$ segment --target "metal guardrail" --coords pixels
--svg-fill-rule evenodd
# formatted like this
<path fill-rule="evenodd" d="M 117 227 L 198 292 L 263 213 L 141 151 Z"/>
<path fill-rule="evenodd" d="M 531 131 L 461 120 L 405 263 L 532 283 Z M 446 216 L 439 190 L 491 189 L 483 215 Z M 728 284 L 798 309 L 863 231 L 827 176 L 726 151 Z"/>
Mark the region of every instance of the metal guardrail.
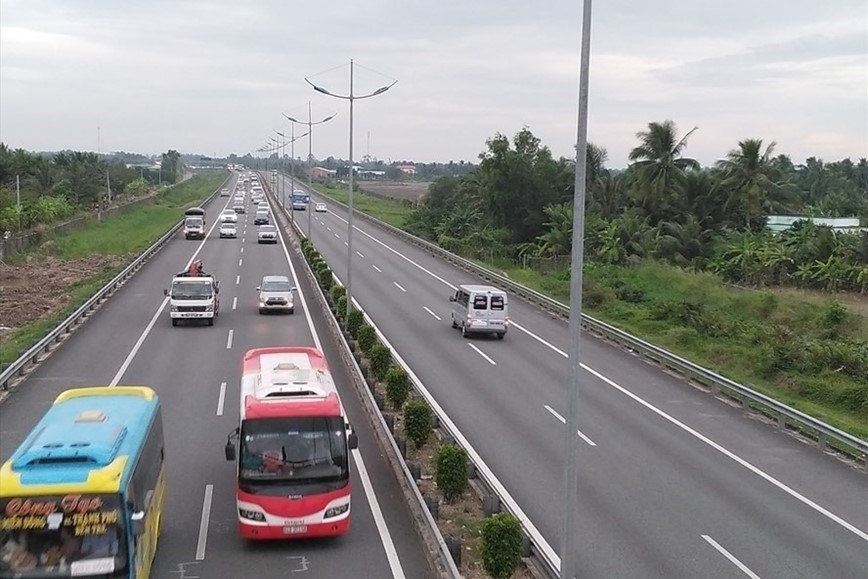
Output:
<path fill-rule="evenodd" d="M 777 427 L 797 432 L 801 437 L 813 441 L 821 451 L 831 450 L 848 457 L 861 465 L 863 470 L 868 474 L 868 441 L 856 437 L 741 384 L 608 324 L 582 313 L 582 326 L 586 330 L 629 349 L 671 371 L 675 372 L 707 389 L 715 396 L 722 395 L 739 402 L 744 409 L 761 414 L 773 420 Z M 479 276 L 518 296 L 562 317 L 569 317 L 569 306 L 494 272 L 425 240 L 421 239 L 378 219 L 357 211 L 357 216 L 439 257 Z M 330 198 L 331 202 L 347 208 L 343 203 Z"/>
<path fill-rule="evenodd" d="M 163 247 L 183 225 L 183 220 L 174 226 L 85 302 L 39 341 L 26 351 L 0 373 L 0 393 L 8 391 L 12 385 L 31 371 L 43 360 L 44 356 L 52 352 L 111 295 L 141 268 L 145 262 Z M 211 201 L 231 178 L 231 172 L 228 178 L 204 201 L 203 205 Z"/>

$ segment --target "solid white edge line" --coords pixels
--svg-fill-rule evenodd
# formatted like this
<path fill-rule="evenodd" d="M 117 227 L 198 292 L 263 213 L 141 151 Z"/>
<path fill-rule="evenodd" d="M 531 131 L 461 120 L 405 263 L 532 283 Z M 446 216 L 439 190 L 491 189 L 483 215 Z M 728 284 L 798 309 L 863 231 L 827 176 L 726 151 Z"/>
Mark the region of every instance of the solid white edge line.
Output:
<path fill-rule="evenodd" d="M 143 331 L 119 369 L 111 381 L 108 386 L 111 387 L 117 386 L 120 380 L 137 354 L 143 343 L 149 334 L 165 307 L 169 302 L 170 298 L 167 296 L 163 300 L 150 321 Z M 199 244 L 197 248 L 186 264 L 185 269 L 189 266 L 201 251 L 217 225 L 217 221 L 215 220 L 205 237 Z M 224 208 L 228 207 L 228 201 Z"/>
<path fill-rule="evenodd" d="M 406 293 L 406 289 L 396 282 L 393 282 L 396 287 L 403 292 Z"/>
<path fill-rule="evenodd" d="M 739 569 L 746 575 L 752 579 L 761 579 L 761 578 L 714 540 L 714 539 L 707 535 L 702 535 L 702 538 L 706 541 Z"/>
<path fill-rule="evenodd" d="M 221 382 L 219 395 L 218 398 L 218 403 L 216 415 L 221 416 L 223 415 L 224 405 L 225 400 L 226 388 L 227 383 L 225 382 Z"/>
<path fill-rule="evenodd" d="M 235 297 L 233 297 L 232 310 L 236 310 L 237 304 L 237 296 Z"/>
<path fill-rule="evenodd" d="M 228 331 L 228 335 L 226 348 L 231 350 L 232 344 L 234 331 L 233 329 L 229 329 Z"/>
<path fill-rule="evenodd" d="M 352 453 L 363 488 L 368 500 L 371 511 L 379 534 L 381 538 L 390 567 L 394 579 L 404 579 L 405 575 L 389 531 L 387 527 L 375 492 L 359 449 L 352 449 Z"/>
<path fill-rule="evenodd" d="M 425 310 L 437 320 L 441 322 L 442 318 L 432 311 L 432 310 L 425 306 L 423 306 L 424 311 Z"/>
<path fill-rule="evenodd" d="M 544 408 L 552 414 L 557 419 L 564 424 L 566 424 L 566 419 L 558 413 L 552 407 L 548 405 L 544 405 Z M 577 435 L 590 446 L 596 447 L 597 445 L 587 436 L 579 430 L 577 430 Z"/>
<path fill-rule="evenodd" d="M 493 360 L 483 352 L 476 346 L 473 344 L 468 344 L 468 346 L 474 350 L 482 357 L 492 365 L 496 365 L 496 362 Z"/>
<path fill-rule="evenodd" d="M 277 228 L 281 246 L 296 285 L 296 290 L 300 299 L 311 334 L 316 348 L 322 352 L 323 350 L 320 339 L 313 323 L 304 293 L 298 285 L 299 278 L 291 260 L 286 243 L 285 243 L 283 231 L 279 228 Z"/>
<path fill-rule="evenodd" d="M 778 480 L 707 438 L 703 435 L 610 380 L 583 363 L 579 363 L 581 367 L 672 423 L 690 433 L 712 447 L 785 492 L 858 536 L 868 542 L 868 533 L 858 528 L 805 497 Z M 354 226 L 356 230 L 384 248 L 413 265 L 452 289 L 458 289 L 454 285 L 362 230 Z M 568 358 L 568 354 L 560 349 L 511 320 L 510 325 L 515 327 L 561 355 Z M 341 216 L 336 217 L 346 222 Z"/>
<path fill-rule="evenodd" d="M 868 534 L 824 508 L 735 454 L 697 431 L 649 403 L 581 362 L 580 366 L 597 377 L 671 423 L 685 431 L 719 452 L 773 485 L 856 535 L 862 539 L 868 542 Z"/>
<path fill-rule="evenodd" d="M 213 490 L 213 484 L 207 484 L 205 489 L 202 512 L 199 529 L 195 560 L 199 561 L 204 560 L 206 547 L 209 522 Z"/>

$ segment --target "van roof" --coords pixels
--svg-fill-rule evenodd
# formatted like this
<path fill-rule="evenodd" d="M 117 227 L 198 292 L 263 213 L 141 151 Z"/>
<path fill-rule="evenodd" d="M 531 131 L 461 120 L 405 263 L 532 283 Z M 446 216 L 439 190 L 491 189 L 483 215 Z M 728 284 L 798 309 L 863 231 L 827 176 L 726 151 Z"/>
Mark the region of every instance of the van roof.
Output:
<path fill-rule="evenodd" d="M 506 292 L 492 286 L 482 285 L 467 284 L 463 284 L 458 287 L 463 290 L 468 292 L 477 293 L 490 293 L 505 294 Z"/>

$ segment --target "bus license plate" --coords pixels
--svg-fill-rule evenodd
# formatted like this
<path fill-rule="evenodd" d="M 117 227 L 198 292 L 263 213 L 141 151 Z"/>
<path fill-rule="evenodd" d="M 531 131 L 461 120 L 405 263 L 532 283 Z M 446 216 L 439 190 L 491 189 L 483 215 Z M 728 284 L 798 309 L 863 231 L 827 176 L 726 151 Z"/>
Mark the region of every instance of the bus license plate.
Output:
<path fill-rule="evenodd" d="M 290 526 L 284 526 L 283 529 L 284 534 L 301 534 L 307 532 L 307 525 L 292 525 Z"/>

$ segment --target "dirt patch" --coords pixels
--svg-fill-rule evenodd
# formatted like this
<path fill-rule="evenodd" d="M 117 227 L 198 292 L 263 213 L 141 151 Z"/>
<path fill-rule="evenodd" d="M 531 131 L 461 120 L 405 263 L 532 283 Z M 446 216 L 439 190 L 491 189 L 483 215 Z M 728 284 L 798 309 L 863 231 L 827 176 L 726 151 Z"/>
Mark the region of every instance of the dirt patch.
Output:
<path fill-rule="evenodd" d="M 74 260 L 63 260 L 56 258 L 38 258 L 29 257 L 22 263 L 13 265 L 0 262 L 0 343 L 16 330 L 51 317 L 64 309 L 70 304 L 72 297 L 72 290 L 78 283 L 101 272 L 106 268 L 116 266 L 125 262 L 126 256 L 104 256 L 100 255 Z"/>
<path fill-rule="evenodd" d="M 398 199 L 406 199 L 415 202 L 420 201 L 427 193 L 431 183 L 427 182 L 372 182 L 362 181 L 357 183 L 360 190 L 366 193 L 379 197 Z"/>

